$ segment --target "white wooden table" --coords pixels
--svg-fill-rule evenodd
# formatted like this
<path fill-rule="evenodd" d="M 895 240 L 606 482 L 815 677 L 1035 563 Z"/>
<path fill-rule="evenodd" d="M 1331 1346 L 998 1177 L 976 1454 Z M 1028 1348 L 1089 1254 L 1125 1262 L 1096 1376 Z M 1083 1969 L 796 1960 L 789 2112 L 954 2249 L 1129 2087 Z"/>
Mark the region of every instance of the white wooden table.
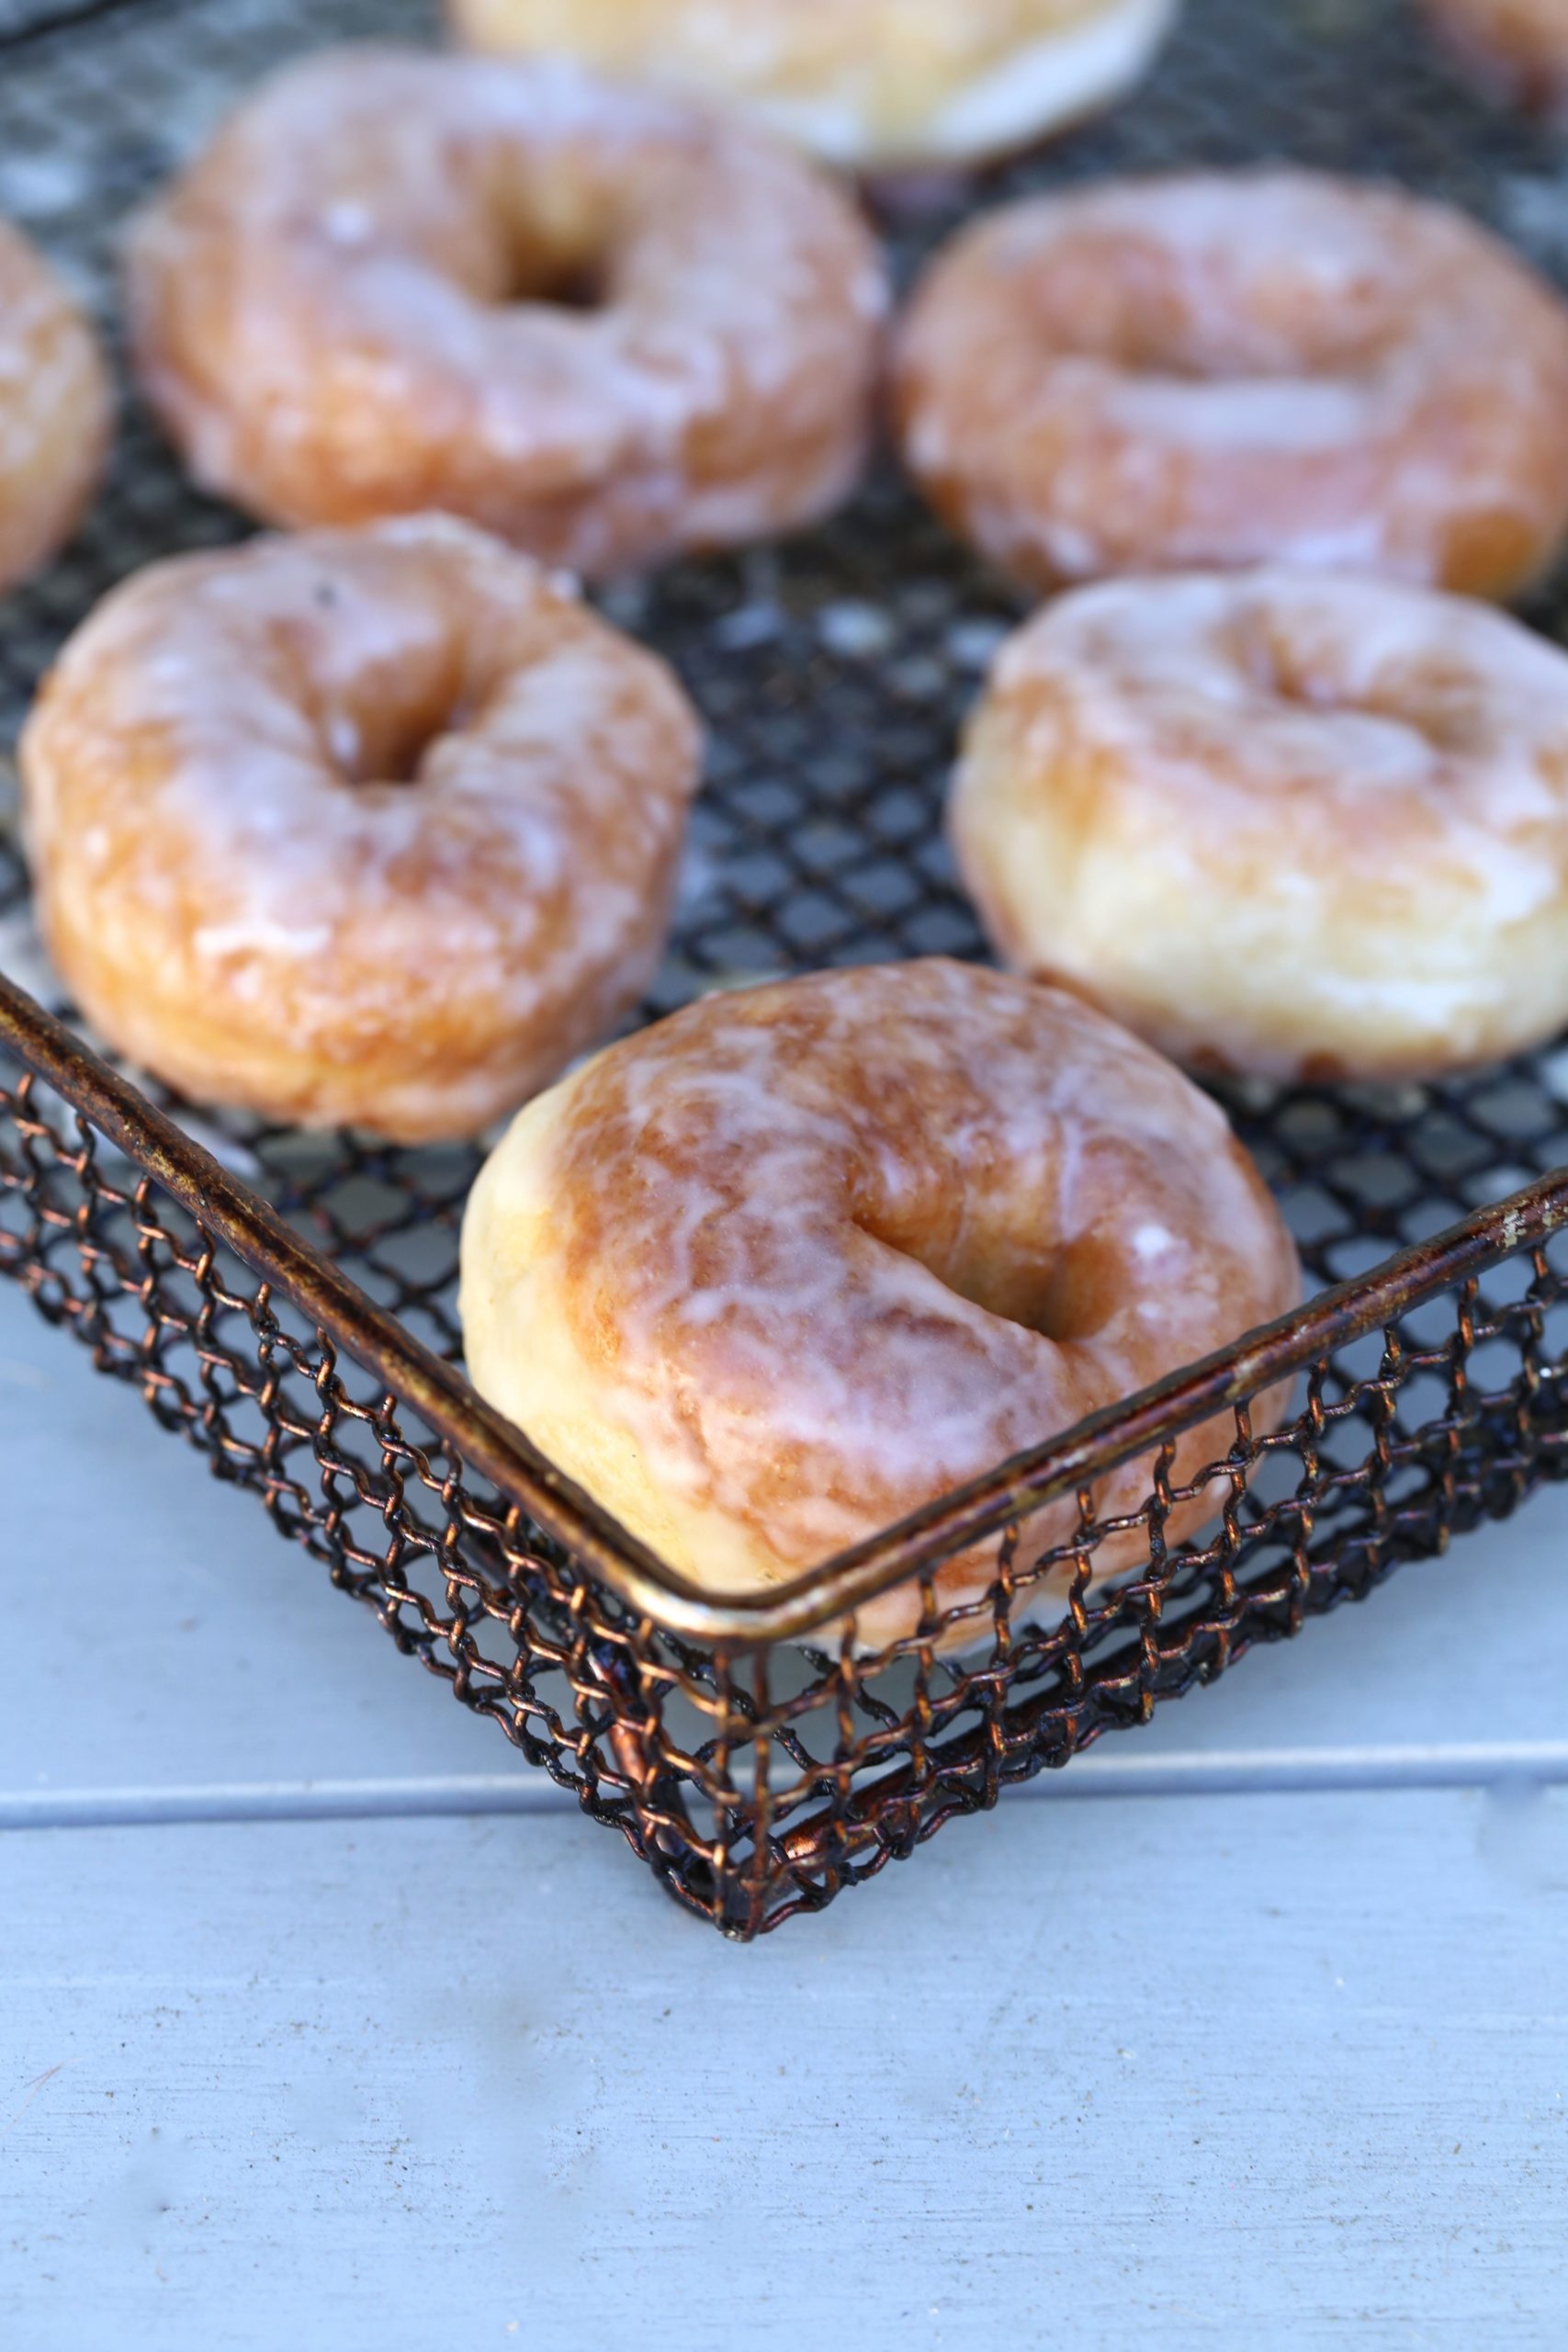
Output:
<path fill-rule="evenodd" d="M 11 2352 L 457 2352 L 516 2340 L 704 2352 L 744 2345 L 923 2346 L 1562 2346 L 1568 2332 L 1568 1497 L 1422 1569 L 979 1822 L 953 1826 L 909 1867 L 748 1952 L 682 1919 L 621 1849 L 461 1711 L 265 1525 L 0 1285 L 5 1634 L 0 1675 L 0 2347 Z"/>

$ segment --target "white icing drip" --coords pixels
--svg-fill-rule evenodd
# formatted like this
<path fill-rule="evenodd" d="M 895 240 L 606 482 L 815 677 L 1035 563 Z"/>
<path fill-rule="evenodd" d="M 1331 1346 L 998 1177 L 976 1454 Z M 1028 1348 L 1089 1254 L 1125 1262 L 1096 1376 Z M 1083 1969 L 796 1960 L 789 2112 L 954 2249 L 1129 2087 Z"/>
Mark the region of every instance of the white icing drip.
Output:
<path fill-rule="evenodd" d="M 1119 428 L 1132 435 L 1154 434 L 1178 446 L 1220 453 L 1257 450 L 1299 453 L 1344 447 L 1366 436 L 1369 423 L 1366 390 L 1348 383 L 1255 380 L 1216 384 L 1118 379 L 1109 388 L 1108 409 Z"/>
<path fill-rule="evenodd" d="M 292 923 L 265 915 L 254 915 L 222 925 L 201 925 L 192 934 L 192 948 L 198 958 L 222 963 L 236 957 L 247 962 L 259 958 L 308 962 L 323 953 L 333 942 L 331 926 Z"/>

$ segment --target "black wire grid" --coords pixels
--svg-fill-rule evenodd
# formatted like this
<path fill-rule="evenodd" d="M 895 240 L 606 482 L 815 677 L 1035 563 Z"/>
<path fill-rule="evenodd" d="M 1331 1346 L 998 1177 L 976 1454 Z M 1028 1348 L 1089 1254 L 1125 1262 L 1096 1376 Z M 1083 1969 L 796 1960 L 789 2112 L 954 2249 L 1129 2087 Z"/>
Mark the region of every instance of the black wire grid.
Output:
<path fill-rule="evenodd" d="M 683 1905 L 743 1938 L 825 1902 L 998 1794 L 1348 1599 L 1568 1470 L 1568 1047 L 1435 1089 L 1232 1091 L 1228 1107 L 1282 1199 L 1325 1302 L 1257 1351 L 1134 1417 L 1120 1412 L 986 1483 L 965 1524 L 1005 1529 L 1052 1492 L 1079 1496 L 1077 1536 L 1025 1578 L 1003 1542 L 998 1587 L 962 1628 L 939 1609 L 930 1577 L 960 1543 L 952 1514 L 883 1547 L 885 1575 L 902 1563 L 926 1596 L 918 1630 L 880 1655 L 861 1656 L 826 1587 L 794 1611 L 805 1638 L 762 1645 L 720 1609 L 680 1634 L 617 1558 L 493 1468 L 450 1374 L 445 1396 L 407 1372 L 396 1340 L 455 1360 L 457 1227 L 477 1154 L 312 1137 L 161 1101 L 214 1168 L 13 997 L 0 1002 L 0 1269 L 270 1514 L 415 1657 L 627 1841 Z M 714 746 L 677 925 L 648 1017 L 716 984 L 873 958 L 983 951 L 941 842 L 940 810 L 959 719 L 1015 609 L 886 470 L 829 529 L 784 547 L 677 568 L 602 599 L 610 614 L 671 658 L 705 716 Z M 1472 99 L 1400 0 L 1196 0 L 1153 83 L 1113 119 L 886 227 L 901 274 L 973 203 L 1069 178 L 1273 156 L 1395 179 L 1477 210 L 1561 277 L 1568 273 L 1568 150 Z M 112 334 L 115 229 L 263 71 L 329 39 L 436 35 L 417 0 L 0 0 L 0 203 L 82 286 Z M 239 519 L 191 492 L 129 393 L 111 482 L 77 543 L 42 580 L 0 605 L 0 747 L 8 746 L 54 648 L 112 582 L 155 555 L 236 537 Z M 1235 1428 L 1219 1471 L 1227 1502 L 1205 1542 L 1170 1546 L 1172 1437 L 1221 1405 Z M 0 834 L 0 967 L 46 997 L 17 852 Z M 261 1239 L 246 1200 L 258 1197 L 373 1304 L 327 1295 Z M 1151 1463 L 1146 1505 L 1111 1530 L 1095 1521 L 1093 1472 L 1140 1450 Z M 1259 1442 L 1246 1408 L 1287 1370 L 1297 1374 L 1292 1420 Z M 1148 1553 L 1140 1573 L 1098 1589 L 1095 1552 L 1131 1525 Z M 1568 635 L 1561 588 L 1530 617 Z"/>

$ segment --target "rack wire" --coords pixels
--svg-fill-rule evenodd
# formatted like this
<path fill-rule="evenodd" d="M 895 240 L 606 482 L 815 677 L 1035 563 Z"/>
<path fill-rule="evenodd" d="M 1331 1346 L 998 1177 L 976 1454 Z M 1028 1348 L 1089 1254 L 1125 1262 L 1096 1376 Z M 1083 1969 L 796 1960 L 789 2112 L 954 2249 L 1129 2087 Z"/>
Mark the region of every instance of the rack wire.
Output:
<path fill-rule="evenodd" d="M 226 1477 L 238 1483 L 417 1659 L 626 1839 L 682 1905 L 742 1939 L 823 1904 L 1023 1781 L 1425 1557 L 1568 1467 L 1568 1047 L 1432 1089 L 1233 1089 L 1226 1102 L 1291 1216 L 1316 1295 L 1302 1315 L 1065 1434 L 796 1585 L 747 1602 L 717 1600 L 674 1577 L 479 1402 L 461 1377 L 454 1298 L 457 1222 L 477 1155 L 300 1135 L 174 1102 L 92 1054 L 37 1001 L 55 994 L 30 929 L 20 854 L 0 836 L 0 1269 Z M 983 950 L 942 847 L 939 812 L 959 718 L 1016 609 L 885 469 L 833 526 L 789 545 L 674 570 L 602 601 L 679 666 L 714 739 L 676 929 L 646 1018 L 714 986 L 840 962 Z M 1478 210 L 1561 277 L 1568 266 L 1568 156 L 1545 132 L 1474 102 L 1399 0 L 1196 0 L 1152 85 L 1116 117 L 975 186 L 906 203 L 886 224 L 902 275 L 966 207 L 1033 187 L 1116 172 L 1285 155 L 1327 168 L 1386 175 Z M 0 203 L 73 274 L 112 332 L 113 224 L 179 164 L 260 72 L 331 38 L 434 36 L 433 17 L 412 0 L 0 0 Z M 129 395 L 111 482 L 79 541 L 44 579 L 0 605 L 0 746 L 9 743 L 52 650 L 111 582 L 155 555 L 238 537 L 239 518 L 192 493 Z M 1201 1542 L 1171 1544 L 1173 1438 L 1222 1413 L 1235 1437 L 1214 1466 L 1224 1504 Z M 938 1605 L 935 1570 L 984 1532 L 1002 1538 L 997 1587 L 961 1615 Z M 856 1648 L 853 1609 L 900 1578 L 923 1595 L 919 1625 L 877 1654 Z M 1007 1532 L 1054 1496 L 1077 1497 L 1074 1535 L 1026 1577 Z M 1107 1527 L 1095 1519 L 1096 1478 L 1134 1457 L 1150 1464 L 1143 1510 Z M 1288 1424 L 1256 1437 L 1247 1403 L 1292 1375 Z M 1096 1554 L 1132 1532 L 1145 1556 L 1136 1574 L 1097 1583 Z M 1562 582 L 1530 617 L 1568 635 Z"/>

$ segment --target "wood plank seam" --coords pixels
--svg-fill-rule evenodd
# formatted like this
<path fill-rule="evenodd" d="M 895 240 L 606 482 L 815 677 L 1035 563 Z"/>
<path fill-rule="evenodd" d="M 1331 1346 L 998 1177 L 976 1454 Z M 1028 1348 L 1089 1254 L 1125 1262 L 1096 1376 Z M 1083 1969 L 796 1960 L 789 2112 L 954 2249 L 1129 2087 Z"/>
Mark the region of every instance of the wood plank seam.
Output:
<path fill-rule="evenodd" d="M 1224 1750 L 1148 1758 L 1094 1756 L 1008 1792 L 1007 1800 L 1258 1795 L 1475 1788 L 1509 1783 L 1568 1784 L 1568 1740 L 1263 1751 Z M 336 1780 L 0 1792 L 0 1831 L 260 1822 L 293 1822 L 568 1814 L 577 1808 L 574 1794 L 540 1777 L 513 1775 L 449 1775 L 404 1780 Z"/>

